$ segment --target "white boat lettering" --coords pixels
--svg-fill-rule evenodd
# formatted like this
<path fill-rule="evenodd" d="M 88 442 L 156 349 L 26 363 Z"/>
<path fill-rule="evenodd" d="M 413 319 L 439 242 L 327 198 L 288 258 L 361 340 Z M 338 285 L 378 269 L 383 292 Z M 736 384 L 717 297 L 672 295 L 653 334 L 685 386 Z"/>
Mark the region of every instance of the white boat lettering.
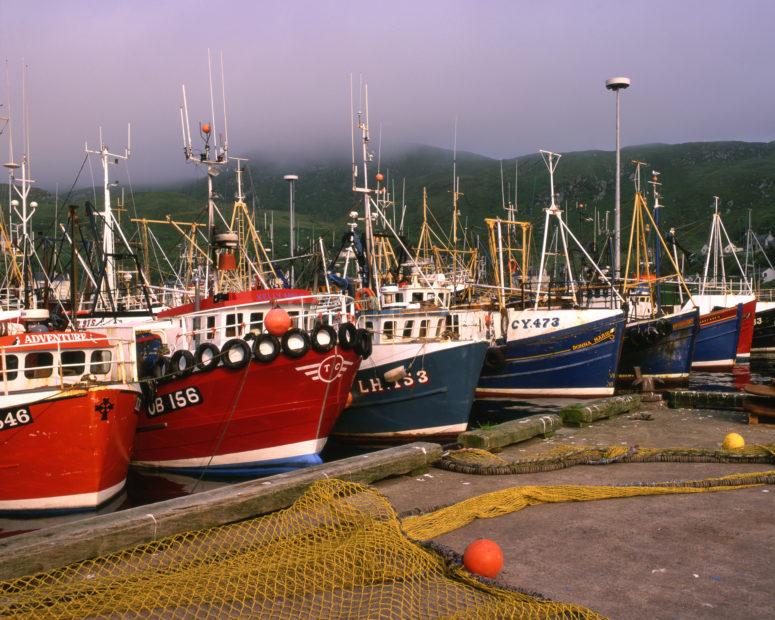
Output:
<path fill-rule="evenodd" d="M 24 407 L 20 408 L 0 411 L 0 431 L 11 429 L 15 427 L 33 423 L 32 417 L 28 408 Z"/>
<path fill-rule="evenodd" d="M 80 342 L 88 340 L 87 334 L 77 332 L 67 333 L 34 333 L 22 334 L 20 337 L 20 344 L 44 344 L 55 343 Z"/>
<path fill-rule="evenodd" d="M 359 393 L 364 395 L 371 393 L 398 390 L 412 388 L 419 384 L 427 384 L 430 380 L 430 376 L 426 370 L 418 370 L 414 375 L 410 372 L 404 377 L 398 381 L 391 383 L 386 383 L 380 377 L 365 379 L 358 379 L 357 383 Z"/>
<path fill-rule="evenodd" d="M 176 411 L 193 406 L 201 404 L 203 400 L 200 392 L 197 387 L 192 386 L 155 397 L 147 407 L 147 413 L 148 417 L 154 417 Z"/>

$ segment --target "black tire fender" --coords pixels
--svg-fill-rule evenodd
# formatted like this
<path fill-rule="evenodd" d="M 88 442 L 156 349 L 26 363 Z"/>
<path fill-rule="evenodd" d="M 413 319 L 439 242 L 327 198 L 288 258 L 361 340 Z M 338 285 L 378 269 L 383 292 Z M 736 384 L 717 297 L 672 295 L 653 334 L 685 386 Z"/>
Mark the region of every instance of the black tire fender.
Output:
<path fill-rule="evenodd" d="M 486 353 L 484 361 L 484 366 L 488 369 L 494 371 L 499 371 L 506 367 L 506 356 L 504 350 L 500 347 L 489 347 Z"/>
<path fill-rule="evenodd" d="M 178 349 L 171 354 L 169 365 L 170 366 L 169 371 L 173 376 L 182 378 L 191 375 L 196 364 L 194 355 L 187 349 Z"/>
<path fill-rule="evenodd" d="M 251 349 L 247 342 L 240 338 L 234 338 L 225 342 L 221 350 L 221 356 L 223 365 L 230 370 L 237 370 L 245 367 L 250 361 L 252 354 Z M 236 359 L 232 358 L 232 352 L 237 352 L 238 356 Z"/>
<path fill-rule="evenodd" d="M 199 345 L 194 354 L 197 371 L 209 371 L 214 369 L 220 364 L 220 350 L 213 342 L 204 342 Z"/>
<path fill-rule="evenodd" d="M 365 360 L 369 358 L 373 349 L 371 333 L 367 330 L 363 329 L 358 329 L 355 336 L 353 349 L 358 356 Z"/>
<path fill-rule="evenodd" d="M 356 331 L 356 327 L 351 323 L 347 322 L 340 325 L 338 331 L 338 338 L 341 348 L 347 350 L 351 349 L 354 345 Z"/>
<path fill-rule="evenodd" d="M 337 336 L 336 332 L 331 326 L 325 325 L 319 325 L 312 331 L 311 338 L 311 345 L 314 350 L 319 353 L 326 353 L 334 348 L 337 343 Z"/>
<path fill-rule="evenodd" d="M 300 329 L 296 328 L 292 328 L 283 335 L 281 342 L 282 348 L 285 355 L 292 359 L 296 359 L 300 358 L 306 354 L 310 347 L 310 338 L 308 334 Z"/>
<path fill-rule="evenodd" d="M 156 358 L 153 364 L 152 369 L 152 376 L 158 381 L 168 379 L 167 375 L 169 374 L 170 364 L 170 359 L 165 356 L 161 355 Z"/>
<path fill-rule="evenodd" d="M 281 343 L 277 337 L 267 333 L 264 333 L 255 338 L 252 349 L 254 359 L 259 362 L 264 363 L 269 363 L 275 360 L 281 352 Z"/>

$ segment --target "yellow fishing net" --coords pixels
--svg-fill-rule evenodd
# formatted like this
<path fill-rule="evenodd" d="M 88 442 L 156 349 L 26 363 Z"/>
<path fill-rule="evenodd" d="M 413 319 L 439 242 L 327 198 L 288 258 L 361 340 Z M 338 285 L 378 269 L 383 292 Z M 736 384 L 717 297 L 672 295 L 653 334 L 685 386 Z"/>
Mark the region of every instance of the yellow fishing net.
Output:
<path fill-rule="evenodd" d="M 237 524 L 177 535 L 60 569 L 0 584 L 0 617 L 80 618 L 87 617 L 136 618 L 225 618 L 248 617 L 301 619 L 306 618 L 461 618 L 599 618 L 597 614 L 576 606 L 551 602 L 477 581 L 464 571 L 435 552 L 407 538 L 390 503 L 374 489 L 333 479 L 317 482 L 289 509 Z"/>
<path fill-rule="evenodd" d="M 775 481 L 775 471 L 649 487 L 521 486 L 479 496 L 428 514 L 408 517 L 401 522 L 387 499 L 373 489 L 358 484 L 331 479 L 316 482 L 289 509 L 235 524 L 184 533 L 32 576 L 0 582 L 0 616 L 23 618 L 290 618 L 376 618 L 380 619 L 433 618 L 563 618 L 601 618 L 597 613 L 571 604 L 557 603 L 474 578 L 457 563 L 417 540 L 427 540 L 465 525 L 475 519 L 499 516 L 537 503 L 572 501 L 726 490 Z"/>

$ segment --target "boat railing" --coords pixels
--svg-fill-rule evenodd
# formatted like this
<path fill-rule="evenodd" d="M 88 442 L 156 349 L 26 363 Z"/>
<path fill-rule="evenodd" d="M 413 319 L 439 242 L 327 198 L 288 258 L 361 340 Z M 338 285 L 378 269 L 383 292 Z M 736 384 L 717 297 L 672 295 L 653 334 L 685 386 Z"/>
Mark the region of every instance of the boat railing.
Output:
<path fill-rule="evenodd" d="M 258 302 L 254 301 L 242 305 L 230 306 L 218 309 L 218 314 L 249 314 L 252 308 L 260 308 L 267 313 L 273 306 L 267 308 L 268 303 L 278 302 L 278 306 L 295 305 L 293 309 L 285 308 L 291 316 L 292 326 L 307 331 L 312 330 L 317 323 L 332 325 L 354 319 L 354 300 L 348 296 L 333 294 L 308 294 Z M 195 343 L 208 342 L 222 343 L 231 338 L 242 338 L 250 333 L 257 334 L 266 333 L 262 320 L 242 320 L 238 323 L 229 324 L 225 322 L 190 328 L 180 333 L 180 337 L 187 341 L 189 348 L 195 348 Z M 196 325 L 196 319 L 202 319 L 211 314 L 213 310 L 206 310 L 191 316 L 191 324 Z"/>
<path fill-rule="evenodd" d="M 101 385 L 116 383 L 132 383 L 137 381 L 137 368 L 133 353 L 135 341 L 126 339 L 106 338 L 110 345 L 106 347 L 83 349 L 62 349 L 61 343 L 56 343 L 56 348 L 30 350 L 27 345 L 13 345 L 0 347 L 0 373 L 2 377 L 3 395 L 7 396 L 13 391 L 9 383 L 21 381 L 18 390 L 33 388 L 73 388 L 80 384 Z M 52 354 L 52 363 L 30 366 L 26 365 L 26 354 Z M 85 354 L 83 361 L 62 362 L 62 352 L 81 351 Z M 23 368 L 19 366 L 19 357 L 16 358 L 16 367 L 8 368 L 8 355 L 18 356 L 25 355 Z M 110 352 L 110 359 L 93 359 L 95 353 L 100 353 L 105 351 Z M 69 368 L 78 371 L 79 367 L 82 372 L 68 372 Z M 8 378 L 12 373 L 14 378 Z"/>

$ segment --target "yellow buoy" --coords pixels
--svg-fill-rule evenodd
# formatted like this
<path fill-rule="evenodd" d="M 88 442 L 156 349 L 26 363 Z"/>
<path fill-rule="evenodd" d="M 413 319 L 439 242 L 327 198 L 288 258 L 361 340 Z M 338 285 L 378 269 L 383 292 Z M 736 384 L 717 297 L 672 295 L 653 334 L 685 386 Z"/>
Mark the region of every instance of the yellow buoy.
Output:
<path fill-rule="evenodd" d="M 729 450 L 743 448 L 745 445 L 745 440 L 740 434 L 736 433 L 730 433 L 725 436 L 722 445 L 723 449 Z"/>

